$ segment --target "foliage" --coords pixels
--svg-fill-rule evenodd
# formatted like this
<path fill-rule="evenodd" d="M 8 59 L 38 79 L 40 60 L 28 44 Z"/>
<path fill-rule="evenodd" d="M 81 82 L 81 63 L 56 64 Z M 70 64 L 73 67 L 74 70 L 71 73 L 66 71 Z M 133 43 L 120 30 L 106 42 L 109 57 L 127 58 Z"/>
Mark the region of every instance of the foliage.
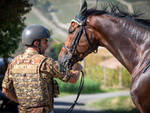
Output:
<path fill-rule="evenodd" d="M 82 89 L 82 93 L 87 93 L 85 94 L 94 93 L 102 92 L 104 91 L 100 90 L 100 83 L 96 82 L 93 80 L 89 78 L 85 77 L 83 91 Z M 57 80 L 59 85 L 60 91 L 61 92 L 76 93 L 78 92 L 79 84 L 80 86 L 80 81 L 79 81 L 75 84 L 65 83 L 59 80 Z"/>
<path fill-rule="evenodd" d="M 86 76 L 91 78 L 92 79 L 102 84 L 100 85 L 103 86 L 104 86 L 104 67 L 98 66 L 94 66 L 90 67 L 87 67 L 85 68 Z M 106 80 L 105 87 L 107 87 L 118 88 L 119 86 L 119 77 L 120 69 L 111 69 L 107 68 L 105 71 L 106 76 Z M 128 71 L 124 68 L 122 70 L 122 86 L 125 88 L 129 88 L 131 84 L 131 77 Z"/>
<path fill-rule="evenodd" d="M 7 57 L 11 55 L 16 49 L 17 48 L 19 43 L 20 37 L 22 31 L 25 26 L 24 22 L 25 18 L 26 17 L 22 16 L 29 12 L 31 8 L 31 4 L 28 3 L 28 0 L 1 0 L 0 7 L 1 16 L 0 19 L 0 48 L 1 48 L 0 52 L 0 56 L 3 57 Z"/>
<path fill-rule="evenodd" d="M 134 104 L 132 102 L 130 97 L 128 96 L 119 96 L 121 97 L 109 98 L 98 101 L 95 102 L 89 105 L 90 106 L 91 106 L 100 110 L 107 113 L 138 113 L 138 112 L 135 108 Z"/>
<path fill-rule="evenodd" d="M 49 56 L 55 60 L 59 59 L 58 58 L 58 56 L 62 46 L 62 43 L 58 44 L 57 44 L 51 47 L 50 48 L 49 52 Z"/>
<path fill-rule="evenodd" d="M 100 48 L 96 54 L 93 53 L 89 55 L 84 59 L 85 61 L 84 71 L 85 71 L 87 77 L 89 77 L 94 80 L 100 83 L 102 88 L 120 88 L 119 83 L 120 83 L 119 78 L 121 74 L 122 77 L 122 88 L 129 88 L 131 84 L 131 80 L 132 78 L 129 72 L 124 68 L 118 68 L 114 69 L 106 68 L 100 65 L 100 63 L 104 61 L 113 57 L 113 56 L 108 50 L 104 48 Z M 112 65 L 111 62 L 110 65 Z M 105 75 L 105 80 L 104 78 Z"/>

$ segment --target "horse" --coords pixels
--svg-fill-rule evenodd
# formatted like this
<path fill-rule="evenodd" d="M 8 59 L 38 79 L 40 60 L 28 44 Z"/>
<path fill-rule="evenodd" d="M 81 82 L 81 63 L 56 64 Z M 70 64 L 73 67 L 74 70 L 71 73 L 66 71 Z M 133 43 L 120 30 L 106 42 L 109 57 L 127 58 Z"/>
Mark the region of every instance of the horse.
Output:
<path fill-rule="evenodd" d="M 71 69 L 72 66 L 79 61 L 80 61 L 89 54 L 96 51 L 99 46 L 107 48 L 125 67 L 132 75 L 132 81 L 130 90 L 130 94 L 133 102 L 138 110 L 142 113 L 150 113 L 150 68 L 149 70 L 150 64 L 150 26 L 150 21 L 148 20 L 140 19 L 138 14 L 130 14 L 126 12 L 121 10 L 116 6 L 111 7 L 111 11 L 106 8 L 102 10 L 92 9 L 93 8 L 88 9 L 86 0 L 84 1 L 81 6 L 80 12 L 78 14 L 72 21 L 68 30 L 68 35 L 64 44 L 62 47 L 58 57 L 58 61 L 67 69 Z"/>

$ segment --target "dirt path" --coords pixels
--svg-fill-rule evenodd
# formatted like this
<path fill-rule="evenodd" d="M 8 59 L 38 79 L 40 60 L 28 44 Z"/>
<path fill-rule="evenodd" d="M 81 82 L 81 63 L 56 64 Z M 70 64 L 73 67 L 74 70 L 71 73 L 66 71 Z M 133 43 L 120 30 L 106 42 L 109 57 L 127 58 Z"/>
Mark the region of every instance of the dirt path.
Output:
<path fill-rule="evenodd" d="M 78 102 L 78 103 L 75 107 L 72 113 L 101 113 L 101 112 L 92 108 L 90 108 L 86 105 L 94 101 L 99 100 L 106 98 L 114 97 L 123 96 L 129 96 L 129 91 L 120 91 L 118 92 L 106 93 L 94 94 L 80 95 Z M 76 97 L 76 95 L 72 95 L 70 96 L 60 97 L 55 99 L 55 113 L 65 113 L 72 104 L 74 101 Z"/>

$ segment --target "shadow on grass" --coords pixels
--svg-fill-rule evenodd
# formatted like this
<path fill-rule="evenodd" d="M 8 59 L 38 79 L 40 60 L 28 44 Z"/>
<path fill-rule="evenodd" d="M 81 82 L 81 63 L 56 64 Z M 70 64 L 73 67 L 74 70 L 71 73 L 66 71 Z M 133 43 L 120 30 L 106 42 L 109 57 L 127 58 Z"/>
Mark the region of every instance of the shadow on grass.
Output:
<path fill-rule="evenodd" d="M 70 113 L 103 113 L 103 112 L 92 110 L 82 110 L 72 109 L 74 110 Z M 54 113 L 67 113 L 65 112 L 69 109 L 64 109 L 66 108 L 62 109 L 64 108 L 58 108 L 54 110 Z"/>
<path fill-rule="evenodd" d="M 139 113 L 136 108 L 134 108 L 131 110 L 126 110 L 126 108 L 124 109 L 120 109 L 122 108 L 114 110 L 113 109 L 103 110 L 96 110 L 95 108 L 95 110 L 91 108 L 90 110 L 90 106 L 88 109 L 81 109 L 79 108 L 84 106 L 84 104 L 82 103 L 78 103 L 74 108 L 72 112 L 70 113 Z M 54 109 L 55 113 L 66 113 L 66 112 L 70 107 L 73 103 L 71 102 L 57 102 L 53 103 L 55 104 L 54 108 L 56 109 Z M 65 107 L 60 107 L 60 106 L 64 106 Z M 67 109 L 66 107 L 67 105 Z"/>
<path fill-rule="evenodd" d="M 119 109 L 121 110 L 105 110 L 100 112 L 105 113 L 141 113 L 137 111 L 139 110 L 135 109 L 129 110 L 130 111 L 123 110 Z"/>
<path fill-rule="evenodd" d="M 135 109 L 133 109 L 129 111 L 121 110 L 107 110 L 103 111 L 91 110 L 79 110 L 75 109 L 71 112 L 74 113 L 140 113 Z M 58 108 L 54 110 L 55 112 L 56 113 L 66 113 L 67 109 L 62 109 L 64 108 L 60 109 Z"/>

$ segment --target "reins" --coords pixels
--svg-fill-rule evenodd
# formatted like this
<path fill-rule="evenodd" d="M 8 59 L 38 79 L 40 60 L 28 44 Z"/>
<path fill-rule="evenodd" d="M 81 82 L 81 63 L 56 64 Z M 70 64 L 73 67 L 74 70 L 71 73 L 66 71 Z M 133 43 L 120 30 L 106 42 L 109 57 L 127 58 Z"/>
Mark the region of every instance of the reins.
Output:
<path fill-rule="evenodd" d="M 77 96 L 74 102 L 71 106 L 66 112 L 67 113 L 71 113 L 72 112 L 75 105 L 76 105 L 80 95 L 83 88 L 84 82 L 84 73 L 85 72 L 81 71 L 82 74 L 79 87 L 78 90 Z"/>

